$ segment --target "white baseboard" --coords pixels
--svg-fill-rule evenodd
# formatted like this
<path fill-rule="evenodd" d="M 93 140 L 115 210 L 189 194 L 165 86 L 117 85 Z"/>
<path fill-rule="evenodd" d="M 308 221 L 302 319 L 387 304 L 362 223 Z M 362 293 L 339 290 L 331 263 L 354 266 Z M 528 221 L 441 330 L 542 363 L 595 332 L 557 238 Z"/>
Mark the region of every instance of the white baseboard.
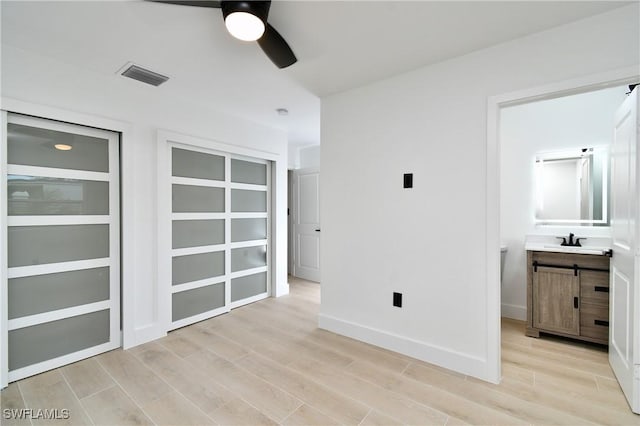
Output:
<path fill-rule="evenodd" d="M 157 324 L 152 324 L 135 329 L 133 342 L 131 344 L 122 346 L 125 350 L 166 336 L 167 335 L 166 331 L 161 329 Z"/>
<path fill-rule="evenodd" d="M 323 329 L 399 353 L 448 369 L 484 380 L 490 381 L 487 363 L 485 359 L 412 339 L 340 319 L 320 313 L 319 318 L 319 328 Z"/>
<path fill-rule="evenodd" d="M 524 321 L 526 321 L 527 317 L 527 310 L 526 306 L 507 304 L 501 304 L 501 316 L 504 317 Z"/>
<path fill-rule="evenodd" d="M 271 292 L 271 297 L 279 297 L 287 295 L 290 293 L 290 285 L 289 283 L 286 279 L 285 281 L 277 283 L 274 287 Z"/>

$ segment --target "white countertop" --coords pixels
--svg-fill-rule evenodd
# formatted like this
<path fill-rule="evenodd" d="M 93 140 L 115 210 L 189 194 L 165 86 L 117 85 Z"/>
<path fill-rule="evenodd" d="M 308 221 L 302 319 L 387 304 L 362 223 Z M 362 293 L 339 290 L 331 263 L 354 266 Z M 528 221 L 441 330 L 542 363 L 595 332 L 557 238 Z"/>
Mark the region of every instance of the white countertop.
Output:
<path fill-rule="evenodd" d="M 550 244 L 530 243 L 526 243 L 525 246 L 525 250 L 530 251 L 542 251 L 551 252 L 572 253 L 581 254 L 604 255 L 606 251 L 610 250 L 610 247 L 605 247 L 585 246 L 581 247 L 565 246 L 561 246 L 558 244 Z"/>
<path fill-rule="evenodd" d="M 581 247 L 569 246 L 561 246 L 558 240 L 554 237 L 538 235 L 528 235 L 525 244 L 525 250 L 530 251 L 540 251 L 566 253 L 601 255 L 605 255 L 611 248 L 611 238 L 593 237 L 581 241 L 582 245 Z"/>

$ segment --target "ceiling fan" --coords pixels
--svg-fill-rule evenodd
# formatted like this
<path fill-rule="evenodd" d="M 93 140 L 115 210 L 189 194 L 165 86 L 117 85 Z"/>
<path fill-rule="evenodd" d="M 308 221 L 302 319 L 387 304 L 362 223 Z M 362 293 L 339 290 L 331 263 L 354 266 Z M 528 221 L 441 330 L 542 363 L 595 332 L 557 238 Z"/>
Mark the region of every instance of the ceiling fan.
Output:
<path fill-rule="evenodd" d="M 149 0 L 155 2 L 179 5 L 212 8 L 220 8 L 228 31 L 235 37 L 244 41 L 257 41 L 263 51 L 278 68 L 285 68 L 295 63 L 297 59 L 292 50 L 282 36 L 267 21 L 271 1 L 220 1 L 198 0 Z"/>

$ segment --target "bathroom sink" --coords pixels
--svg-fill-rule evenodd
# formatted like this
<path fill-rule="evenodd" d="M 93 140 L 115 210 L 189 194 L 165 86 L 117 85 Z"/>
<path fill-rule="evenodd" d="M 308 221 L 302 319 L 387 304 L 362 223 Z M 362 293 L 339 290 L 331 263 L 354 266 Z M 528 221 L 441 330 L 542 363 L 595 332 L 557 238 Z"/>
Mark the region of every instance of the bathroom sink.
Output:
<path fill-rule="evenodd" d="M 558 244 L 547 244 L 549 245 L 544 245 L 544 249 L 547 249 L 549 251 L 553 251 L 570 253 L 593 254 L 599 255 L 603 255 L 610 249 L 606 247 L 590 247 L 588 246 L 584 247 L 566 246 L 562 246 Z"/>
<path fill-rule="evenodd" d="M 561 246 L 562 238 L 543 235 L 530 234 L 526 236 L 525 246 L 525 250 L 530 251 L 536 251 L 579 254 L 600 255 L 611 256 L 611 238 L 607 237 L 589 236 L 585 238 L 579 237 L 581 241 L 582 246 Z"/>

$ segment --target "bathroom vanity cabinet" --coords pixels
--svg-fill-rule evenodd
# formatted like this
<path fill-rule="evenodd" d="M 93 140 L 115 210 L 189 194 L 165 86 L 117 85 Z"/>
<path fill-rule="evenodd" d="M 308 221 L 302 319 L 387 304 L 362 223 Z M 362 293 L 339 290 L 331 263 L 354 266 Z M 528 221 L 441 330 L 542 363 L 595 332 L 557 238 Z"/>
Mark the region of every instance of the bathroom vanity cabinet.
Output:
<path fill-rule="evenodd" d="M 596 343 L 608 344 L 609 318 L 609 257 L 602 255 L 581 254 L 540 251 L 527 251 L 527 319 L 526 336 L 539 337 L 540 332 L 549 333 Z"/>

